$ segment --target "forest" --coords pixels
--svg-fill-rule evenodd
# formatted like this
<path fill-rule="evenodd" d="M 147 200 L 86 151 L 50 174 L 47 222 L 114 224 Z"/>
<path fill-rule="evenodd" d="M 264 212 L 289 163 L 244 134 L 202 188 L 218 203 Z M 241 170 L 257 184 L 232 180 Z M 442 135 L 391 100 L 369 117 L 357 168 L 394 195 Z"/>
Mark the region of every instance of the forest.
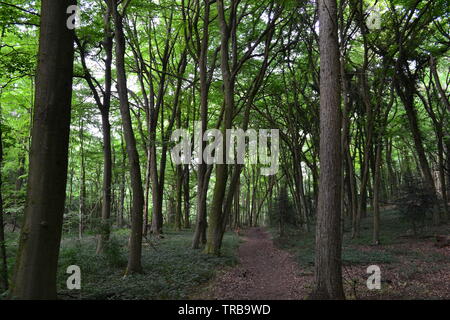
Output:
<path fill-rule="evenodd" d="M 0 0 L 0 300 L 373 300 L 450 300 L 450 2 L 444 0 L 7 0 Z"/>

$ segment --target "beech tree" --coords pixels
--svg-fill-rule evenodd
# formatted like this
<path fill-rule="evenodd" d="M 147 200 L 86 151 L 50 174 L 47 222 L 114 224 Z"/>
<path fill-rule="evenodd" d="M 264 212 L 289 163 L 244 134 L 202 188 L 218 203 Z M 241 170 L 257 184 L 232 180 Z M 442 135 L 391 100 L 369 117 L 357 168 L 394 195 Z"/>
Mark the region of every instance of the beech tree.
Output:
<path fill-rule="evenodd" d="M 21 231 L 19 246 L 13 280 L 11 288 L 11 297 L 22 299 L 56 299 L 56 276 L 58 256 L 62 229 L 67 172 L 72 86 L 74 43 L 74 31 L 68 28 L 67 21 L 69 17 L 67 13 L 68 7 L 76 3 L 72 0 L 42 0 L 41 5 L 41 22 L 35 100 L 30 161 L 24 222 Z"/>
<path fill-rule="evenodd" d="M 137 152 L 136 141 L 132 125 L 128 96 L 127 81 L 125 67 L 125 38 L 123 28 L 123 16 L 125 13 L 129 2 L 125 3 L 120 13 L 119 10 L 119 0 L 112 0 L 108 4 L 111 8 L 113 14 L 115 29 L 115 46 L 117 77 L 117 84 L 120 102 L 120 110 L 129 163 L 130 177 L 132 188 L 132 221 L 129 253 L 129 257 L 126 274 L 138 273 L 142 272 L 141 258 L 142 246 L 143 222 L 142 211 L 143 213 L 144 198 L 139 157 Z"/>

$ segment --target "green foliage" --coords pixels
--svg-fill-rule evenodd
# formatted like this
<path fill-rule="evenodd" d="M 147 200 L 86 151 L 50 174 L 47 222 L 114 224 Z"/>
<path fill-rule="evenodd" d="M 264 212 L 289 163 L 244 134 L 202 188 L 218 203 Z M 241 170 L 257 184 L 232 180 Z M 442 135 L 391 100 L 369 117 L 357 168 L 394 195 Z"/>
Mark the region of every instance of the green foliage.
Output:
<path fill-rule="evenodd" d="M 271 208 L 269 212 L 269 222 L 271 226 L 280 226 L 280 232 L 283 232 L 282 228 L 286 228 L 286 225 L 294 226 L 297 225 L 296 216 L 296 212 L 290 199 L 288 195 L 287 188 L 285 185 L 283 185 Z"/>
<path fill-rule="evenodd" d="M 124 247 L 123 242 L 118 239 L 120 238 L 113 236 L 106 242 L 103 254 L 107 262 L 111 267 L 124 268 L 127 264 L 126 247 Z"/>
<path fill-rule="evenodd" d="M 417 228 L 418 224 L 424 224 L 428 213 L 431 211 L 436 203 L 436 198 L 431 189 L 427 187 L 424 181 L 416 177 L 411 176 L 407 176 L 400 190 L 400 196 L 397 203 L 399 210 L 406 220 L 411 223 L 415 235 L 417 232 Z"/>
<path fill-rule="evenodd" d="M 144 270 L 144 274 L 133 275 L 123 278 L 124 266 L 126 259 L 127 236 L 122 230 L 118 230 L 110 240 L 103 255 L 95 255 L 95 241 L 93 237 L 81 241 L 68 239 L 63 241 L 63 247 L 60 254 L 58 280 L 61 296 L 62 298 L 101 299 L 186 299 L 196 287 L 211 279 L 219 267 L 234 265 L 237 261 L 235 255 L 239 240 L 234 234 L 225 234 L 222 253 L 221 257 L 206 256 L 199 250 L 191 249 L 192 232 L 188 231 L 178 232 L 167 232 L 164 239 L 152 240 L 152 246 L 144 242 L 142 262 Z M 65 286 L 67 276 L 64 272 L 71 263 L 80 266 L 81 270 L 82 284 L 81 292 L 75 293 L 68 291 Z"/>

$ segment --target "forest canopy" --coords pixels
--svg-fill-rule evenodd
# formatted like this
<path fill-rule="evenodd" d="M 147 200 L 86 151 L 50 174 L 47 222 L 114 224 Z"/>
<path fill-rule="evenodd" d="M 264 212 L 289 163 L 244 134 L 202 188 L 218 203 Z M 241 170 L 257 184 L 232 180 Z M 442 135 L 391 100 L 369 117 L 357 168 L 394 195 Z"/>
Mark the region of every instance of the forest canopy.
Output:
<path fill-rule="evenodd" d="M 450 177 L 450 116 L 449 3 L 445 0 L 259 0 L 0 0 L 0 292 L 5 298 L 54 299 L 66 291 L 64 273 L 69 264 L 80 265 L 80 260 L 109 264 L 111 269 L 129 276 L 146 274 L 150 259 L 174 258 L 180 264 L 198 258 L 198 268 L 210 268 L 207 276 L 192 277 L 192 285 L 199 286 L 235 254 L 241 228 L 255 236 L 255 227 L 264 227 L 282 243 L 298 236 L 316 251 L 311 262 L 315 276 L 309 297 L 340 299 L 349 294 L 342 281 L 342 250 L 347 250 L 347 241 L 379 248 L 388 244 L 397 220 L 416 239 L 420 233 L 448 236 Z M 176 293 L 161 298 L 187 297 L 178 283 Z"/>

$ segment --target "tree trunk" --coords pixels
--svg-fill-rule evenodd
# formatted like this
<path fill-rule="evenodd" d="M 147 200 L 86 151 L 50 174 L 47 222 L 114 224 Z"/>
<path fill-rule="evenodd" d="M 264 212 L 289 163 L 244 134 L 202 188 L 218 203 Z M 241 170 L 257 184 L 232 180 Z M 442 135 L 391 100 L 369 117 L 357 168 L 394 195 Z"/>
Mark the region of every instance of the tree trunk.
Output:
<path fill-rule="evenodd" d="M 203 35 L 201 43 L 199 61 L 200 98 L 200 115 L 201 127 L 199 131 L 199 137 L 197 137 L 201 152 L 197 175 L 197 217 L 195 231 L 191 248 L 198 249 L 202 238 L 206 239 L 207 202 L 206 204 L 207 188 L 209 184 L 207 180 L 207 165 L 203 158 L 203 152 L 206 146 L 206 144 L 203 138 L 204 133 L 207 129 L 208 105 L 208 98 L 209 86 L 207 78 L 207 63 L 208 55 L 209 33 L 209 24 L 210 2 L 205 0 L 204 3 L 205 10 L 204 15 Z"/>
<path fill-rule="evenodd" d="M 373 202 L 373 244 L 378 245 L 380 244 L 379 236 L 380 234 L 380 211 L 379 198 L 381 174 L 381 164 L 382 142 L 378 140 L 378 144 L 376 145 L 375 168 L 373 180 L 374 189 Z"/>
<path fill-rule="evenodd" d="M 414 80 L 402 73 L 403 71 L 398 72 L 400 78 L 395 79 L 394 84 L 397 92 L 404 106 L 408 119 L 410 129 L 413 137 L 414 145 L 416 150 L 421 171 L 427 185 L 437 200 L 437 194 L 430 168 L 424 149 L 422 135 L 418 123 L 417 114 L 414 105 L 414 95 L 415 89 Z M 439 208 L 436 204 L 433 210 L 433 221 L 434 225 L 439 225 Z"/>
<path fill-rule="evenodd" d="M 103 99 L 103 103 L 100 107 L 102 123 L 103 147 L 103 195 L 101 217 L 102 223 L 101 230 L 97 246 L 97 253 L 102 252 L 105 244 L 109 239 L 110 235 L 110 228 L 111 224 L 110 220 L 111 212 L 111 196 L 112 174 L 112 160 L 111 137 L 111 128 L 109 118 L 111 94 L 112 72 L 111 72 L 113 49 L 113 36 L 110 29 L 111 7 L 107 5 L 107 10 L 105 13 L 104 39 L 103 43 L 106 54 L 105 65 L 105 87 Z"/>
<path fill-rule="evenodd" d="M 27 198 L 24 221 L 21 232 L 14 276 L 10 293 L 12 298 L 25 299 L 56 299 L 56 276 L 58 256 L 61 237 L 66 187 L 72 87 L 74 32 L 66 27 L 67 15 L 65 10 L 76 2 L 71 0 L 41 0 L 41 19 L 39 55 L 37 72 L 34 113 L 28 182 L 27 187 Z"/>
<path fill-rule="evenodd" d="M 80 175 L 81 183 L 80 181 L 79 208 L 79 220 L 78 233 L 78 237 L 81 241 L 84 228 L 84 221 L 86 214 L 86 186 L 85 162 L 84 149 L 84 135 L 83 118 L 80 121 L 80 129 L 79 133 L 80 143 L 80 156 L 81 160 L 80 169 L 81 170 Z"/>
<path fill-rule="evenodd" d="M 120 103 L 120 109 L 126 146 L 129 162 L 132 193 L 132 203 L 131 214 L 132 218 L 130 244 L 129 257 L 126 274 L 138 273 L 142 272 L 141 260 L 142 242 L 142 227 L 143 223 L 142 218 L 144 199 L 139 158 L 137 150 L 135 136 L 133 131 L 128 98 L 127 83 L 125 68 L 125 38 L 123 30 L 123 16 L 119 14 L 116 0 L 113 0 L 113 14 L 115 25 L 116 51 L 116 58 L 117 80 Z"/>
<path fill-rule="evenodd" d="M 450 103 L 444 90 L 442 87 L 441 82 L 440 84 L 439 76 L 436 69 L 436 63 L 435 59 L 432 55 L 430 58 L 430 66 L 431 72 L 435 81 L 435 84 L 438 90 L 439 94 L 440 97 L 443 104 L 448 110 L 450 113 Z"/>
<path fill-rule="evenodd" d="M 190 227 L 190 195 L 189 174 L 189 165 L 184 165 L 183 183 L 183 187 L 184 207 L 184 228 L 189 229 Z"/>
<path fill-rule="evenodd" d="M 125 188 L 126 178 L 125 174 L 126 164 L 126 153 L 124 149 L 123 142 L 123 138 L 121 134 L 121 147 L 120 147 L 122 158 L 121 166 L 119 194 L 118 212 L 117 223 L 119 228 L 123 227 L 124 222 L 125 200 Z"/>
<path fill-rule="evenodd" d="M 341 178 L 341 129 L 340 112 L 339 55 L 337 31 L 337 13 L 336 0 L 319 0 L 320 44 L 320 172 L 319 195 L 317 214 L 315 263 L 315 287 L 311 295 L 312 299 L 344 299 L 341 269 L 341 233 L 340 222 L 341 210 L 340 206 Z"/>
<path fill-rule="evenodd" d="M 230 31 L 227 25 L 225 15 L 225 10 L 223 0 L 217 0 L 218 16 L 220 28 L 221 40 L 220 50 L 221 60 L 221 70 L 223 81 L 223 91 L 224 97 L 223 101 L 224 115 L 224 119 L 221 132 L 223 137 L 226 137 L 226 130 L 231 129 L 234 110 L 234 80 L 232 76 L 229 61 L 229 47 Z M 228 177 L 228 168 L 226 163 L 221 164 L 216 164 L 216 180 L 213 192 L 213 196 L 209 221 L 208 235 L 205 252 L 209 254 L 219 255 L 223 233 L 224 212 L 223 207 Z M 226 143 L 223 143 L 223 155 L 226 156 Z M 231 17 L 233 20 L 235 17 Z"/>
<path fill-rule="evenodd" d="M 4 291 L 8 290 L 9 285 L 8 280 L 8 272 L 7 261 L 6 248 L 4 228 L 4 222 L 3 218 L 4 214 L 3 209 L 3 199 L 1 190 L 2 188 L 2 176 L 1 174 L 3 166 L 3 151 L 2 128 L 2 120 L 1 122 L 2 117 L 1 106 L 0 107 L 0 293 L 4 292 Z M 1 90 L 0 93 L 1 96 Z"/>

